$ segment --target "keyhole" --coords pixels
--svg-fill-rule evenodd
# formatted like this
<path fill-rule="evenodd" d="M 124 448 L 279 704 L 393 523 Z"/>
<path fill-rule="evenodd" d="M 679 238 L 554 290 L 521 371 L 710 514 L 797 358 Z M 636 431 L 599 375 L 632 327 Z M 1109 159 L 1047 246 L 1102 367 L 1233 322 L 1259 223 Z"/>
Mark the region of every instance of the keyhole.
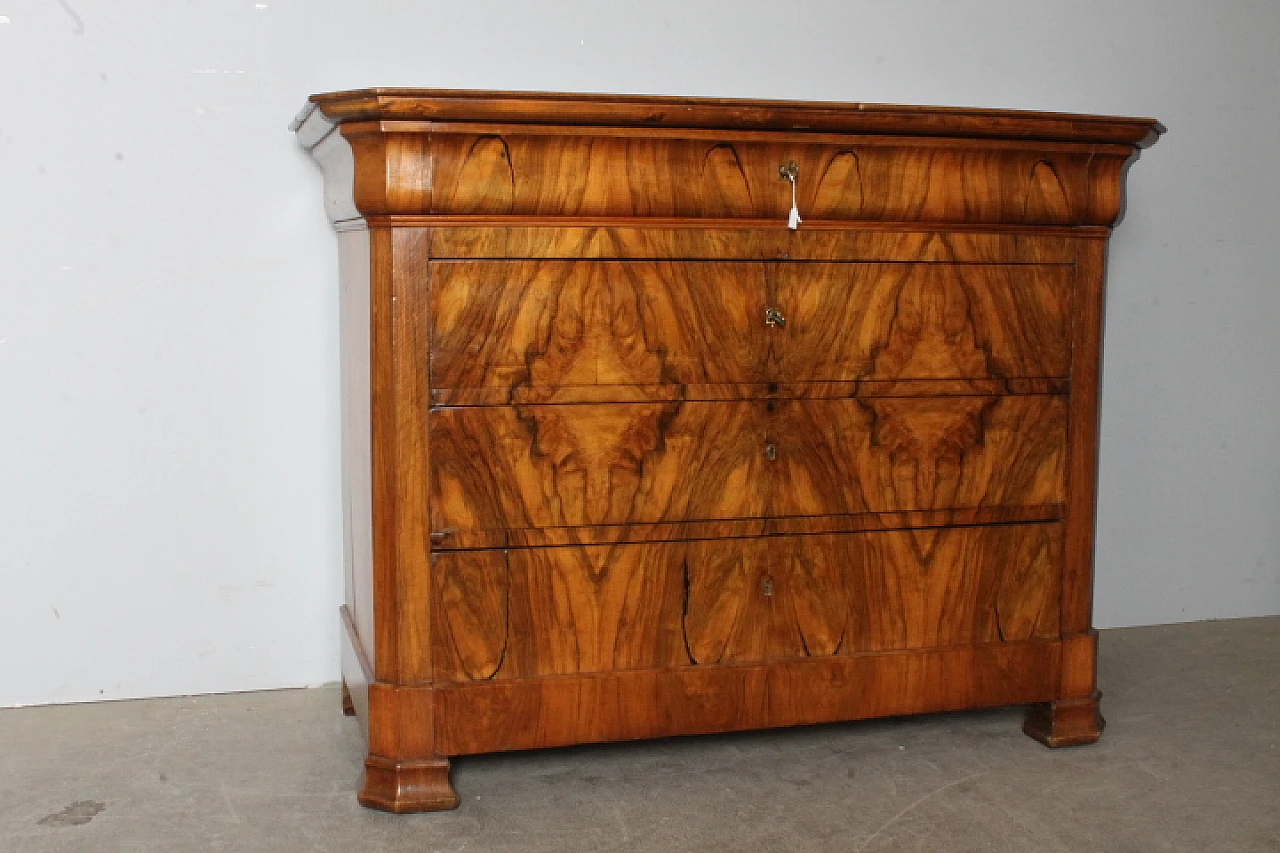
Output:
<path fill-rule="evenodd" d="M 772 596 L 774 592 L 774 585 L 772 579 L 768 577 L 762 578 L 761 588 L 763 595 L 767 597 Z"/>
<path fill-rule="evenodd" d="M 770 461 L 775 461 L 777 457 L 777 449 L 775 444 L 769 441 L 765 446 L 765 458 Z"/>

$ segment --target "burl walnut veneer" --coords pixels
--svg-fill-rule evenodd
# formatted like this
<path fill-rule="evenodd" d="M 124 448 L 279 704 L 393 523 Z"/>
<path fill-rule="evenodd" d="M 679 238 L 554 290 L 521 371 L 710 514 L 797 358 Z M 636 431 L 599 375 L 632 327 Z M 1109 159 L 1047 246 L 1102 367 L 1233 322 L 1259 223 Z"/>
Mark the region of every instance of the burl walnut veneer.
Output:
<path fill-rule="evenodd" d="M 669 98 L 381 89 L 313 96 L 295 129 L 325 170 L 327 210 L 339 233 L 345 514 L 344 704 L 366 724 L 369 750 L 360 802 L 397 813 L 455 807 L 448 757 L 475 753 L 1017 704 L 1031 705 L 1025 731 L 1052 747 L 1093 742 L 1100 735 L 1091 594 L 1100 346 L 1106 241 L 1121 212 L 1125 168 L 1163 129 L 1148 119 L 962 109 Z M 800 225 L 788 227 L 794 191 Z"/>

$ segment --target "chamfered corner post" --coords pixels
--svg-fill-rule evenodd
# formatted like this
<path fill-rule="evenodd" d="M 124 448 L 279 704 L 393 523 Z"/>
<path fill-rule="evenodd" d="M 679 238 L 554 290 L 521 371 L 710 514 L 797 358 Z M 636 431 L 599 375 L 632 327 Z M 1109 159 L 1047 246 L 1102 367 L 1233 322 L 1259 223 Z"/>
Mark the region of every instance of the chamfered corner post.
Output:
<path fill-rule="evenodd" d="M 1080 239 L 1077 248 L 1068 429 L 1066 536 L 1062 581 L 1058 694 L 1050 701 L 1029 707 L 1023 729 L 1025 733 L 1052 748 L 1097 743 L 1106 724 L 1100 712 L 1100 694 L 1097 684 L 1097 632 L 1092 626 L 1100 390 L 1107 244 L 1107 235 Z M 1101 180 L 1109 197 L 1120 199 L 1125 169 L 1121 164 Z M 1121 208 L 1118 200 L 1107 208 L 1117 217 Z"/>

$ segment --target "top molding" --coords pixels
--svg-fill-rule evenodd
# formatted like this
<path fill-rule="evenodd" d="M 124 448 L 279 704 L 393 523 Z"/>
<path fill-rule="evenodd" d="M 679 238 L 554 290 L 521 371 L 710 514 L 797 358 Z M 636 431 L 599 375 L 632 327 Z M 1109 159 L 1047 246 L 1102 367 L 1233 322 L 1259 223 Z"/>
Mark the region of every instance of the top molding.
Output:
<path fill-rule="evenodd" d="M 995 109 L 887 105 L 878 104 L 561 93 L 389 88 L 373 88 L 313 95 L 291 127 L 298 131 L 317 108 L 332 124 L 352 121 L 413 120 L 567 125 L 588 127 L 705 128 L 934 137 L 960 137 L 1128 145 L 1146 149 L 1166 130 L 1154 119 Z"/>

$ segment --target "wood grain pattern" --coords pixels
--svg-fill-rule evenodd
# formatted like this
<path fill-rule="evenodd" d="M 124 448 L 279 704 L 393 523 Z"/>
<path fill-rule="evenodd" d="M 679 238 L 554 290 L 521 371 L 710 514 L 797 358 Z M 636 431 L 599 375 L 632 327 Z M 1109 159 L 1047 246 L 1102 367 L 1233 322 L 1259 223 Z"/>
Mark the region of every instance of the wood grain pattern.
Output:
<path fill-rule="evenodd" d="M 779 264 L 770 268 L 769 302 L 785 314 L 788 324 L 769 339 L 769 368 L 763 381 L 965 379 L 1065 376 L 1069 365 L 1068 318 L 1071 309 L 1068 266 L 924 264 L 865 265 L 827 264 Z"/>
<path fill-rule="evenodd" d="M 1074 325 L 1072 376 L 1074 390 L 1070 397 L 1068 436 L 1069 441 L 1068 498 L 1071 505 L 1064 568 L 1063 626 L 1067 633 L 1083 633 L 1091 628 L 1101 366 L 1105 285 L 1106 241 L 1082 241 L 1075 283 L 1077 309 Z"/>
<path fill-rule="evenodd" d="M 470 218 L 433 229 L 429 251 L 434 259 L 582 259 L 801 260 L 813 261 L 1038 264 L 1075 263 L 1076 238 L 1086 229 L 1054 229 L 1041 226 L 1019 230 L 1004 226 L 998 231 L 937 231 L 879 228 L 872 223 L 842 224 L 837 228 L 821 228 L 819 221 L 807 220 L 802 230 L 793 231 L 776 222 L 770 227 L 753 227 L 748 223 L 722 223 L 718 228 L 707 224 L 716 220 L 671 220 L 665 225 L 637 226 L 633 219 L 621 219 L 613 224 L 561 225 L 556 227 L 484 225 Z"/>
<path fill-rule="evenodd" d="M 1114 225 L 1123 207 L 1123 177 L 1136 149 L 1126 146 L 834 135 L 613 129 L 593 135 L 576 128 L 373 121 L 345 122 L 313 143 L 325 171 L 329 213 L 335 223 L 366 217 L 412 216 L 671 219 L 785 222 L 790 202 L 789 183 L 778 178 L 778 165 L 795 160 L 801 168 L 798 202 L 807 222 L 936 223 L 949 225 L 1100 226 Z"/>
<path fill-rule="evenodd" d="M 671 263 L 580 263 L 550 262 L 434 263 L 432 282 L 433 331 L 432 387 L 445 389 L 481 387 L 557 389 L 585 385 L 656 385 L 701 382 L 759 381 L 768 342 L 764 321 L 767 293 L 764 266 L 759 264 Z M 716 356 L 708 365 L 705 357 L 714 351 Z"/>
<path fill-rule="evenodd" d="M 308 141 L 305 125 L 320 112 L 332 121 L 405 120 L 520 122 L 533 125 L 638 126 L 650 131 L 668 127 L 736 128 L 902 134 L 954 137 L 1028 139 L 1148 145 L 1165 129 L 1154 119 L 991 109 L 848 103 L 677 97 L 671 96 L 390 88 L 374 88 L 313 95 L 292 126 Z"/>
<path fill-rule="evenodd" d="M 892 398 L 711 403 L 587 405 L 436 409 L 428 415 L 433 438 L 431 522 L 432 531 L 502 529 L 880 512 L 1061 503 L 1064 496 L 1065 400 L 1052 396 Z"/>
<path fill-rule="evenodd" d="M 452 682 L 698 665 L 732 664 L 897 649 L 915 649 L 1057 637 L 1061 523 L 905 530 L 850 534 L 441 553 L 435 556 L 435 680 Z"/>
<path fill-rule="evenodd" d="M 1062 524 L 1027 524 L 958 528 L 914 529 L 882 534 L 799 538 L 833 550 L 832 558 L 855 568 L 847 644 L 860 651 L 957 646 L 973 643 L 1057 637 L 1059 632 L 1060 571 L 1063 535 Z"/>
<path fill-rule="evenodd" d="M 368 752 L 359 786 L 358 801 L 364 806 L 397 813 L 405 813 L 456 808 L 459 800 L 448 779 L 449 762 L 439 750 L 435 721 L 436 705 L 432 693 L 409 686 L 377 681 L 368 686 Z"/>
<path fill-rule="evenodd" d="M 1062 569 L 1062 629 L 1064 636 L 1062 679 L 1057 696 L 1059 701 L 1029 712 L 1024 731 L 1049 746 L 1067 746 L 1096 742 L 1105 724 L 1098 709 L 1097 672 L 1097 636 L 1092 627 L 1095 525 L 1101 364 L 1105 289 L 1106 241 L 1094 240 L 1081 242 L 1075 285 L 1077 313 L 1074 325 L 1072 379 L 1077 389 L 1069 397 L 1067 490 L 1068 508 L 1065 550 Z"/>
<path fill-rule="evenodd" d="M 436 681 L 478 680 L 688 664 L 679 618 L 684 596 L 679 568 L 685 542 L 628 546 L 447 553 L 434 557 L 439 616 L 435 632 Z M 501 596 L 485 595 L 488 590 L 501 590 Z"/>
<path fill-rule="evenodd" d="M 430 207 L 432 194 L 432 157 L 429 138 L 423 135 L 407 134 L 358 133 L 353 126 L 338 129 L 323 144 L 330 149 L 326 183 L 334 189 L 326 193 L 337 203 L 330 202 L 330 212 L 344 217 L 357 216 L 366 211 L 420 211 Z M 342 185 L 345 180 L 350 180 L 349 188 Z"/>
<path fill-rule="evenodd" d="M 414 685 L 403 685 L 378 679 L 368 685 L 368 754 L 390 760 L 427 758 L 443 754 L 438 751 L 434 713 L 435 707 L 428 694 L 414 689 Z"/>
<path fill-rule="evenodd" d="M 1053 694 L 1057 675 L 1056 640 L 1033 640 L 1016 643 L 979 644 L 948 649 L 870 653 L 744 665 L 632 671 L 446 685 L 416 690 L 436 698 L 439 749 L 454 755 L 774 727 L 1047 701 Z"/>
<path fill-rule="evenodd" d="M 426 300 L 415 299 L 416 283 L 425 272 L 425 230 L 401 228 L 371 231 L 372 254 L 370 332 L 372 523 L 373 586 L 376 644 L 375 669 L 378 680 L 405 685 L 429 680 L 429 556 L 428 478 L 429 440 L 421 428 L 422 413 L 429 407 L 427 364 L 400 354 L 426 348 L 428 335 Z"/>
<path fill-rule="evenodd" d="M 371 566 L 370 588 L 374 621 L 374 678 L 384 682 L 395 683 L 399 676 L 399 604 L 401 600 L 398 557 L 398 496 L 397 459 L 401 450 L 396 409 L 395 374 L 397 327 L 404 320 L 395 293 L 393 258 L 393 229 L 370 229 L 369 381 L 370 457 L 368 468 L 370 480 Z"/>
<path fill-rule="evenodd" d="M 440 262 L 432 265 L 432 385 L 438 389 L 505 387 L 528 402 L 554 402 L 584 386 L 660 387 L 666 385 L 1065 376 L 1070 368 L 1069 319 L 1073 269 L 1068 266 L 1009 265 L 660 262 L 546 262 Z M 766 307 L 783 315 L 785 326 L 766 325 Z"/>
<path fill-rule="evenodd" d="M 432 573 L 436 596 L 433 658 L 436 662 L 434 679 L 441 679 L 443 672 L 455 679 L 482 680 L 492 678 L 505 663 L 509 643 L 511 587 L 507 553 L 494 550 L 459 551 L 443 559 L 438 553 L 432 555 Z M 450 661 L 451 667 L 441 667 L 444 660 Z"/>
<path fill-rule="evenodd" d="M 834 220 L 954 223 L 1013 223 L 1031 225 L 1110 225 L 1120 213 L 1118 180 L 1133 150 L 1125 146 L 1084 146 L 1048 151 L 1044 145 L 972 145 L 962 141 L 850 137 L 819 144 L 810 134 L 706 137 L 687 130 L 676 136 L 536 132 L 518 126 L 478 128 L 433 124 L 420 127 L 382 123 L 343 123 L 341 130 L 356 158 L 354 199 L 361 215 L 411 214 L 592 217 L 597 216 L 767 219 L 785 223 L 791 199 L 789 182 L 779 179 L 778 166 L 793 160 L 799 164 L 798 203 L 803 216 Z M 371 176 L 358 165 L 363 159 L 381 165 Z M 426 197 L 422 174 L 430 174 L 430 197 Z"/>

